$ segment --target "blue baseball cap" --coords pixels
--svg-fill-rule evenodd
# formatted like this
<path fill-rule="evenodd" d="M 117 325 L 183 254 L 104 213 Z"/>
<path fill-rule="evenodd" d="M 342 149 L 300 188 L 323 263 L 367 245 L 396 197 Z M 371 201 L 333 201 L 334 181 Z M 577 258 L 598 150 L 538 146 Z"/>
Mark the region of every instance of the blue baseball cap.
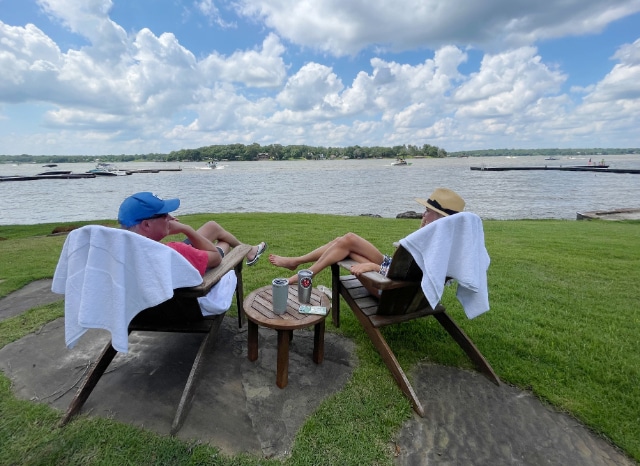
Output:
<path fill-rule="evenodd" d="M 119 209 L 118 218 L 119 223 L 126 227 L 131 227 L 143 221 L 156 215 L 167 214 L 178 209 L 180 202 L 179 198 L 164 200 L 150 192 L 139 192 L 125 199 L 122 203 Z"/>

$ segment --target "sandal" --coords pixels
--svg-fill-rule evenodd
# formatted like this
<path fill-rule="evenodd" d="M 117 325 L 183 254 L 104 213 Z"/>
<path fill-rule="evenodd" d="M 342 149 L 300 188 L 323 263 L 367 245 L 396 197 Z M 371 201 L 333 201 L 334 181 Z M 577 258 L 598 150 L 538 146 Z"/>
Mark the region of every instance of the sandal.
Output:
<path fill-rule="evenodd" d="M 246 263 L 247 266 L 251 266 L 255 264 L 263 253 L 266 251 L 267 247 L 268 246 L 266 242 L 261 242 L 258 246 L 258 248 L 256 254 L 254 258 L 250 260 L 247 260 Z"/>

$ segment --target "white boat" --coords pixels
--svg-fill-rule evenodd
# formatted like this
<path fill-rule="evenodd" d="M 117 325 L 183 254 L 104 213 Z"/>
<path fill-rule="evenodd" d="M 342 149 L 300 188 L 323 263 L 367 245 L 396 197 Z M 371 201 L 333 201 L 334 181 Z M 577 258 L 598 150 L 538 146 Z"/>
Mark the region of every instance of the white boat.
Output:
<path fill-rule="evenodd" d="M 197 167 L 189 167 L 191 168 L 201 170 L 218 170 L 223 169 L 226 167 L 223 165 L 218 165 L 218 162 L 208 162 L 205 166 Z"/>
<path fill-rule="evenodd" d="M 406 160 L 398 158 L 395 162 L 390 165 L 395 166 L 404 166 L 411 165 L 411 164 L 406 162 Z"/>
<path fill-rule="evenodd" d="M 98 176 L 120 176 L 129 175 L 132 173 L 127 171 L 119 169 L 116 165 L 108 163 L 98 163 L 94 169 L 88 171 L 87 173 L 92 173 Z"/>

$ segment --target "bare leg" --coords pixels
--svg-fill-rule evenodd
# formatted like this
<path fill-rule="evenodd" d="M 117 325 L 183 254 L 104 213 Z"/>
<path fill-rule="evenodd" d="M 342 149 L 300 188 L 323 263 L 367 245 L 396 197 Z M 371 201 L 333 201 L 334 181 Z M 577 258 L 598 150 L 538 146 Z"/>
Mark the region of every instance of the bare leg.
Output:
<path fill-rule="evenodd" d="M 349 257 L 361 263 L 370 262 L 378 264 L 382 263 L 384 257 L 373 244 L 361 237 L 353 233 L 347 233 L 347 234 L 308 254 L 295 259 L 291 264 L 296 263 L 300 260 L 316 257 L 320 251 L 320 254 L 315 263 L 308 268 L 315 274 L 334 263 Z M 296 283 L 298 279 L 296 274 L 289 278 L 289 284 Z M 309 262 L 309 260 L 297 264 Z"/>
<path fill-rule="evenodd" d="M 330 242 L 302 256 L 292 257 L 280 256 L 273 254 L 269 254 L 269 261 L 274 265 L 292 270 L 294 270 L 300 265 L 316 261 L 321 257 L 324 252 L 343 237 L 338 237 Z"/>
<path fill-rule="evenodd" d="M 232 248 L 242 244 L 234 235 L 227 231 L 215 221 L 208 221 L 197 230 L 197 231 L 212 242 L 218 247 L 222 248 L 225 254 Z M 255 245 L 246 256 L 249 261 L 254 258 L 259 247 Z"/>

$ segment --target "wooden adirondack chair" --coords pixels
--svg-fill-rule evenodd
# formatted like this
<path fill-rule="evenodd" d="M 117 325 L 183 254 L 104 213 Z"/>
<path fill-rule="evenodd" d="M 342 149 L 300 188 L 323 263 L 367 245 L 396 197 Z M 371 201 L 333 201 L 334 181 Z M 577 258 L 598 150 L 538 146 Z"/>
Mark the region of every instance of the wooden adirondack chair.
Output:
<path fill-rule="evenodd" d="M 171 435 L 175 435 L 181 427 L 188 412 L 193 395 L 203 356 L 209 351 L 215 341 L 215 337 L 225 314 L 203 317 L 197 298 L 206 295 L 228 271 L 235 270 L 237 281 L 235 292 L 238 314 L 239 327 L 243 324 L 243 294 L 242 267 L 245 256 L 251 249 L 251 245 L 240 245 L 229 252 L 217 267 L 206 272 L 200 285 L 186 288 L 175 289 L 172 298 L 156 306 L 143 310 L 132 319 L 128 327 L 128 332 L 137 331 L 191 333 L 206 333 L 200 346 L 185 385 L 170 431 Z M 80 410 L 117 353 L 110 341 L 104 348 L 97 360 L 93 363 L 60 423 L 60 427 L 66 425 Z"/>
<path fill-rule="evenodd" d="M 332 317 L 334 325 L 339 326 L 340 296 L 343 297 L 360 322 L 403 392 L 409 399 L 415 411 L 423 418 L 424 410 L 413 388 L 380 330 L 383 327 L 427 316 L 434 316 L 476 365 L 479 370 L 495 383 L 499 385 L 499 380 L 490 365 L 470 339 L 446 312 L 445 308 L 440 303 L 433 309 L 428 303 L 422 291 L 421 284 L 422 272 L 409 252 L 400 245 L 394 254 L 390 268 L 386 277 L 376 272 L 365 273 L 359 279 L 352 275 L 340 276 L 340 267 L 348 270 L 356 262 L 352 260 L 344 260 L 332 265 Z M 363 284 L 379 290 L 379 296 L 374 298 Z"/>

